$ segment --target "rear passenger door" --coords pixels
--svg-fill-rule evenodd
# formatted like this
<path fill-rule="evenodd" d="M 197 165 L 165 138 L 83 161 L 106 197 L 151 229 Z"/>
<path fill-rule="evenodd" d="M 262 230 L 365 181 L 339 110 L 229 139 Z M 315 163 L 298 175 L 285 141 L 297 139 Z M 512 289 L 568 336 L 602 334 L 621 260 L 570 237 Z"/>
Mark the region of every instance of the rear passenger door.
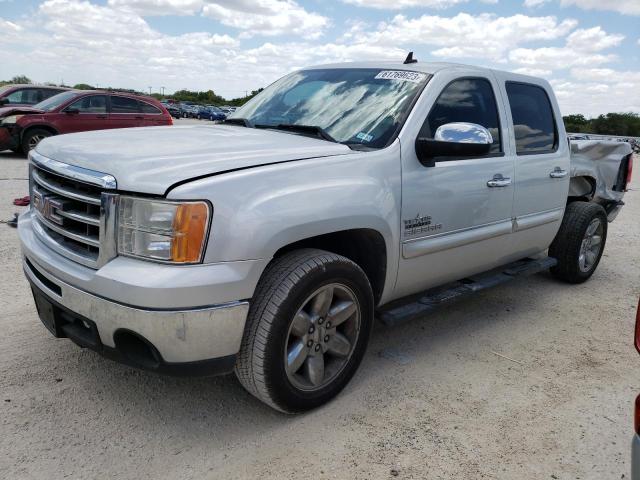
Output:
<path fill-rule="evenodd" d="M 128 97 L 113 95 L 109 95 L 110 103 L 109 122 L 110 128 L 124 128 L 145 126 L 145 120 L 139 104 L 138 100 Z"/>
<path fill-rule="evenodd" d="M 561 222 L 568 194 L 570 175 L 570 157 L 567 139 L 562 122 L 556 120 L 561 118 L 557 104 L 553 98 L 547 93 L 550 88 L 546 82 L 534 83 L 507 80 L 502 83 L 503 92 L 508 106 L 507 110 L 513 125 L 513 132 L 511 138 L 515 159 L 514 239 L 515 245 L 525 254 L 545 249 L 555 236 Z"/>

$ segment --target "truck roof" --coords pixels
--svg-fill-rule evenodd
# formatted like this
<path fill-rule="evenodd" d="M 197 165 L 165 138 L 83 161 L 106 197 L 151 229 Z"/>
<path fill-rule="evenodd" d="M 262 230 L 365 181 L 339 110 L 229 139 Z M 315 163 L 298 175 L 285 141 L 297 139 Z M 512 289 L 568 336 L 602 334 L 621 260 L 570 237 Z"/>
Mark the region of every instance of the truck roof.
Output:
<path fill-rule="evenodd" d="M 482 73 L 493 72 L 523 80 L 544 80 L 539 78 L 521 74 L 471 65 L 446 62 L 423 62 L 419 61 L 414 63 L 405 64 L 401 59 L 397 61 L 375 61 L 349 62 L 325 64 L 302 68 L 301 70 L 336 68 L 374 68 L 394 70 L 404 70 L 421 72 L 429 74 L 434 74 L 440 71 L 447 70 L 464 70 L 465 74 L 474 73 Z"/>

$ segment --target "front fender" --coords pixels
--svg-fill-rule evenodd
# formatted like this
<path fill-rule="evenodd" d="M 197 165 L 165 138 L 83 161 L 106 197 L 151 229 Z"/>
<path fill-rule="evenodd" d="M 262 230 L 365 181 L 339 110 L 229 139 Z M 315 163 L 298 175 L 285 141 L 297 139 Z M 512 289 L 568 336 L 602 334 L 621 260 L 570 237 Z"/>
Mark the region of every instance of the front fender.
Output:
<path fill-rule="evenodd" d="M 373 229 L 381 234 L 386 244 L 387 256 L 385 291 L 394 285 L 397 272 L 401 200 L 400 171 L 400 145 L 397 140 L 392 146 L 382 150 L 303 160 L 270 165 L 217 175 L 181 185 L 170 192 L 168 198 L 196 199 L 201 198 L 211 201 L 214 211 L 208 247 L 205 256 L 206 263 L 256 259 L 271 259 L 276 251 L 294 242 L 323 234 L 352 229 Z"/>

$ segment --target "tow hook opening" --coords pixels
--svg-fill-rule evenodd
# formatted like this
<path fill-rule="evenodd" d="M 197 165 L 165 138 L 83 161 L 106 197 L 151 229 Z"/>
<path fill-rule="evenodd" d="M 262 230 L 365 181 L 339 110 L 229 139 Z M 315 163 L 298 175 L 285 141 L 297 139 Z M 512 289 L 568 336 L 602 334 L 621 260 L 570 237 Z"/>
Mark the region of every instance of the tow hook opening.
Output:
<path fill-rule="evenodd" d="M 156 369 L 162 364 L 162 358 L 158 351 L 148 340 L 136 333 L 128 330 L 120 329 L 114 333 L 114 341 L 116 349 L 119 352 L 133 365 L 148 369 Z"/>

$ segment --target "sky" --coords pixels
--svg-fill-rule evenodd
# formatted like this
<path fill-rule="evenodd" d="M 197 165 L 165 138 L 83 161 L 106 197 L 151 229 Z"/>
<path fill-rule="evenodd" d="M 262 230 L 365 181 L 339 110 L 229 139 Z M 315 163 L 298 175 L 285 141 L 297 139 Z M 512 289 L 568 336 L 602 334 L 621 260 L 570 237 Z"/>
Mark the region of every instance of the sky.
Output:
<path fill-rule="evenodd" d="M 102 87 L 132 88 L 144 91 L 209 90 L 228 98 L 243 96 L 247 92 L 265 86 L 289 72 L 309 65 L 360 60 L 402 60 L 410 50 L 419 61 L 445 61 L 485 66 L 544 77 L 552 83 L 564 115 L 580 113 L 589 117 L 608 112 L 640 111 L 640 0 L 223 0 L 0 0 L 0 80 L 23 74 L 38 82 L 86 83 Z"/>

